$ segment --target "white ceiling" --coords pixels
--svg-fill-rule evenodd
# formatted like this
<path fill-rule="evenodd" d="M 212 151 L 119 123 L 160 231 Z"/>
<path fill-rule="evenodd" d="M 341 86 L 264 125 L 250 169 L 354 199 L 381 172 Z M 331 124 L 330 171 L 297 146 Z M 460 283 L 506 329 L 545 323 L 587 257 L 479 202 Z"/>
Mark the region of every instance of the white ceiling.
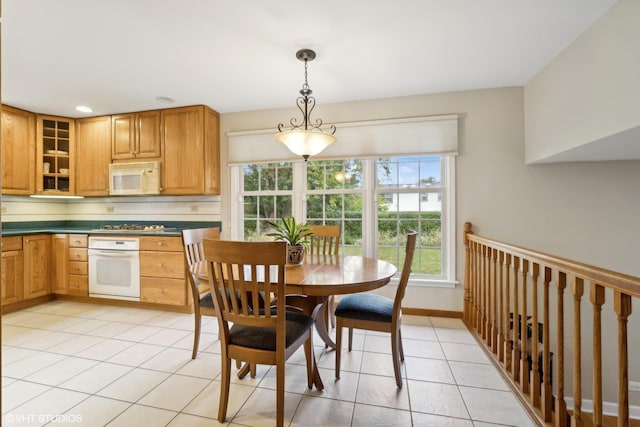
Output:
<path fill-rule="evenodd" d="M 84 116 L 73 109 L 78 104 L 90 105 L 98 115 L 169 107 L 155 100 L 160 96 L 175 98 L 174 106 L 205 104 L 222 113 L 293 106 L 304 79 L 304 65 L 294 57 L 299 48 L 313 48 L 319 57 L 309 64 L 309 83 L 319 104 L 472 89 L 523 85 L 611 7 L 615 0 L 270 0 L 2 0 L 2 102 L 36 112 L 75 117 Z"/>

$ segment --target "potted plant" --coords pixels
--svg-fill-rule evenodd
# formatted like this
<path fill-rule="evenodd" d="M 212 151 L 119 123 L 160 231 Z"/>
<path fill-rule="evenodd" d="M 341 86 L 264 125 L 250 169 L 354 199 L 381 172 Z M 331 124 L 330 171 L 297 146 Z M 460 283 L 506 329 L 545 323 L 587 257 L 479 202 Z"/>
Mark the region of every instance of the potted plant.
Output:
<path fill-rule="evenodd" d="M 313 234 L 309 223 L 298 223 L 294 217 L 285 217 L 281 219 L 281 223 L 266 221 L 275 230 L 266 236 L 274 237 L 277 240 L 285 241 L 288 245 L 287 250 L 287 263 L 292 264 L 301 264 L 304 258 L 304 252 L 309 243 L 307 238 Z"/>

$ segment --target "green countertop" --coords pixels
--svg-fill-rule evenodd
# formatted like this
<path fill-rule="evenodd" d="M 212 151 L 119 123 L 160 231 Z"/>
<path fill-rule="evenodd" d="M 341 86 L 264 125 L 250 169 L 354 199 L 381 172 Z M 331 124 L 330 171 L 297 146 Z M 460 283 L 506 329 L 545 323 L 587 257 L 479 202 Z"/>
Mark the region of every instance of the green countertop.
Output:
<path fill-rule="evenodd" d="M 221 228 L 221 223 L 214 221 L 210 222 L 170 221 L 35 221 L 33 222 L 8 222 L 2 223 L 2 236 L 10 236 L 47 233 L 56 234 L 92 234 L 119 235 L 180 236 L 181 230 L 186 229 L 210 227 L 217 227 Z M 135 224 L 150 225 L 161 224 L 165 226 L 165 231 L 125 230 L 100 230 L 101 225 Z"/>

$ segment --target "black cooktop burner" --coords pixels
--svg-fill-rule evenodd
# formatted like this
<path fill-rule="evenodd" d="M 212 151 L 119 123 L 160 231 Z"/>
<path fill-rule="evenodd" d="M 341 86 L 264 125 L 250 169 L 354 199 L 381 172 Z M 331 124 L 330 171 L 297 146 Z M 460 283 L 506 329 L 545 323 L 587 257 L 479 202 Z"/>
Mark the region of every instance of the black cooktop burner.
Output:
<path fill-rule="evenodd" d="M 164 225 L 156 225 L 134 224 L 118 224 L 114 225 L 104 225 L 100 227 L 101 230 L 118 231 L 164 231 L 165 229 Z"/>

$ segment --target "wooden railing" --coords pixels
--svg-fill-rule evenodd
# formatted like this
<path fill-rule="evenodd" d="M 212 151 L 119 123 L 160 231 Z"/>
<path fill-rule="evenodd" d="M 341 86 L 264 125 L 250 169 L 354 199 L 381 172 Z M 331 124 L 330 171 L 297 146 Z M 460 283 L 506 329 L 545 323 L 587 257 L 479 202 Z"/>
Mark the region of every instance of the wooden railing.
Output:
<path fill-rule="evenodd" d="M 640 299 L 640 279 L 485 238 L 473 235 L 471 223 L 465 223 L 464 240 L 466 250 L 465 271 L 464 320 L 470 330 L 474 331 L 501 368 L 540 424 L 557 426 L 604 425 L 631 426 L 639 421 L 630 419 L 628 321 L 632 311 L 632 301 Z M 618 373 L 607 375 L 603 384 L 603 307 L 608 298 L 612 299 L 615 316 L 611 313 L 609 322 L 605 322 L 605 340 L 608 345 L 605 371 Z M 603 414 L 603 402 L 611 402 L 608 407 L 617 407 L 617 414 Z M 590 395 L 585 401 L 592 402 L 587 410 L 583 408 L 583 391 Z M 589 319 L 592 323 L 592 338 L 583 332 L 589 329 Z M 586 288 L 590 302 L 582 301 Z M 640 363 L 639 353 L 633 360 L 634 365 Z M 640 329 L 631 334 L 638 341 Z M 586 352 L 590 340 L 593 347 Z M 603 388 L 607 394 L 603 400 Z"/>

